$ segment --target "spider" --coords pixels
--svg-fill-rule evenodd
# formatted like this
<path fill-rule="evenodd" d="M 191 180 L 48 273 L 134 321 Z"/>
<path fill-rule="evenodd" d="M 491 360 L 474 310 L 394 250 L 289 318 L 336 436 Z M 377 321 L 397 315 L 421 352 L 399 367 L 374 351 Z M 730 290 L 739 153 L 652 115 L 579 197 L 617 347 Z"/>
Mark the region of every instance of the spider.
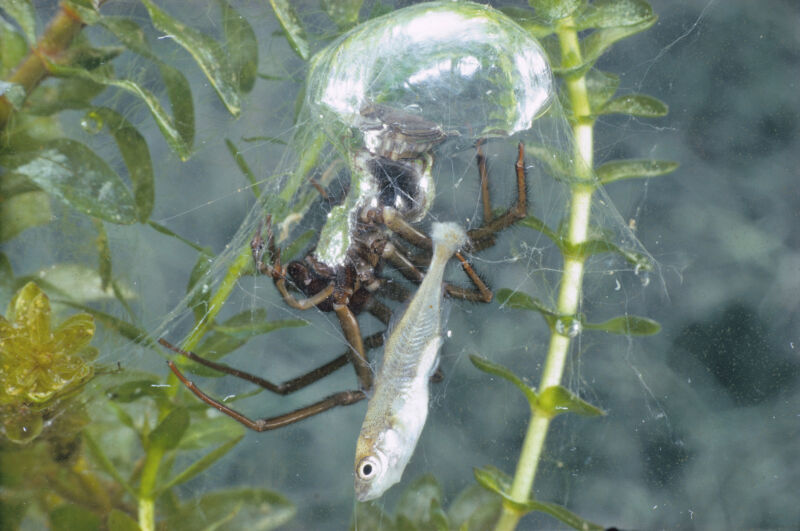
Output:
<path fill-rule="evenodd" d="M 387 325 L 392 312 L 373 295 L 389 283 L 381 274 L 384 264 L 389 263 L 406 278 L 415 283 L 421 282 L 427 262 L 424 252 L 431 250 L 431 239 L 412 226 L 428 212 L 432 189 L 431 166 L 433 162 L 432 148 L 448 137 L 440 127 L 419 117 L 381 105 L 369 105 L 361 110 L 365 147 L 354 154 L 353 169 L 370 177 L 372 185 L 347 213 L 350 223 L 349 243 L 332 258 L 330 251 L 320 250 L 321 243 L 303 258 L 283 265 L 268 216 L 250 243 L 257 272 L 270 276 L 286 304 L 300 311 L 315 307 L 324 312 L 334 311 L 349 347 L 347 351 L 329 362 L 303 375 L 279 384 L 180 349 L 161 339 L 162 345 L 206 367 L 243 379 L 279 395 L 288 395 L 321 379 L 349 363 L 353 364 L 359 383 L 359 389 L 338 392 L 308 406 L 277 416 L 253 420 L 204 393 L 170 361 L 169 367 L 182 383 L 201 400 L 253 430 L 260 432 L 279 428 L 339 406 L 351 405 L 366 398 L 373 385 L 373 371 L 368 362 L 366 352 L 383 344 L 383 332 L 362 338 L 357 315 L 366 310 Z M 500 215 L 493 216 L 489 197 L 488 174 L 481 140 L 476 143 L 476 158 L 481 186 L 483 225 L 468 232 L 470 251 L 478 251 L 494 244 L 494 234 L 526 217 L 527 206 L 523 143 L 519 143 L 516 164 L 517 197 L 513 205 Z M 445 293 L 450 297 L 477 302 L 490 302 L 493 294 L 460 252 L 455 255 L 473 285 L 471 289 L 445 284 Z M 414 255 L 410 254 L 400 239 L 423 251 Z M 406 299 L 409 293 L 401 291 L 397 298 Z M 319 241 L 324 239 L 325 227 Z"/>

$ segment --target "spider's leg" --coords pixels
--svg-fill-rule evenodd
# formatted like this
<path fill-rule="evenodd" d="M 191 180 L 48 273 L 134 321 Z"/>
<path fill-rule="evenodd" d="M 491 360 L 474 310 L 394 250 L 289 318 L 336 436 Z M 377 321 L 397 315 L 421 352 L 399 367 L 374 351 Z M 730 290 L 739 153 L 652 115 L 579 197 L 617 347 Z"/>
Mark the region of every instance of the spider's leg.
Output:
<path fill-rule="evenodd" d="M 526 175 L 524 161 L 524 145 L 520 142 L 518 146 L 518 155 L 516 163 L 517 193 L 515 204 L 510 207 L 501 215 L 488 221 L 485 220 L 483 225 L 479 228 L 468 231 L 468 235 L 472 244 L 472 250 L 479 250 L 491 245 L 491 239 L 494 234 L 512 225 L 523 218 L 527 215 L 527 200 Z M 479 158 L 479 173 L 485 172 L 485 160 L 484 158 L 483 169 Z M 481 178 L 483 181 L 483 174 Z"/>
<path fill-rule="evenodd" d="M 486 159 L 482 147 L 486 139 L 479 139 L 476 144 L 476 159 L 478 167 L 480 180 L 482 204 L 483 208 L 483 222 L 488 223 L 492 221 L 493 215 L 491 207 L 490 194 L 488 184 L 488 175 Z"/>
<path fill-rule="evenodd" d="M 302 375 L 279 384 L 273 383 L 265 379 L 247 372 L 239 370 L 224 364 L 208 360 L 190 351 L 185 351 L 161 338 L 158 342 L 163 346 L 199 364 L 225 374 L 233 376 L 255 384 L 271 392 L 284 396 L 297 391 L 331 374 L 340 368 L 348 364 L 351 356 L 349 350 L 317 368 Z M 377 333 L 364 338 L 363 343 L 366 350 L 377 348 L 383 344 L 383 333 Z"/>
<path fill-rule="evenodd" d="M 280 250 L 275 244 L 271 221 L 271 216 L 268 215 L 251 241 L 250 245 L 256 269 L 261 274 L 271 276 L 276 287 L 284 300 L 290 307 L 300 310 L 307 310 L 321 303 L 334 293 L 334 284 L 332 283 L 324 289 L 313 296 L 298 300 L 289 292 L 286 286 L 286 275 L 280 261 Z M 269 263 L 264 260 L 264 251 L 269 251 L 270 258 Z M 262 235 L 264 227 L 266 225 L 267 236 L 266 243 Z"/>
<path fill-rule="evenodd" d="M 388 326 L 391 320 L 392 312 L 390 308 L 378 300 L 374 297 L 372 297 L 366 309 L 372 315 L 384 324 Z M 404 294 L 408 295 L 407 292 Z"/>
<path fill-rule="evenodd" d="M 345 391 L 333 394 L 316 403 L 285 414 L 273 417 L 253 420 L 246 416 L 214 399 L 202 391 L 183 375 L 174 363 L 170 361 L 168 363 L 171 370 L 180 381 L 201 400 L 210 406 L 231 417 L 252 430 L 260 432 L 280 428 L 323 412 L 337 406 L 351 405 L 366 398 L 366 394 L 360 390 Z"/>
<path fill-rule="evenodd" d="M 354 368 L 362 390 L 367 391 L 371 390 L 373 385 L 373 371 L 366 358 L 364 343 L 361 336 L 360 327 L 355 316 L 346 304 L 340 304 L 334 303 L 334 310 L 339 320 L 341 328 L 350 347 L 349 354 L 349 358 Z"/>

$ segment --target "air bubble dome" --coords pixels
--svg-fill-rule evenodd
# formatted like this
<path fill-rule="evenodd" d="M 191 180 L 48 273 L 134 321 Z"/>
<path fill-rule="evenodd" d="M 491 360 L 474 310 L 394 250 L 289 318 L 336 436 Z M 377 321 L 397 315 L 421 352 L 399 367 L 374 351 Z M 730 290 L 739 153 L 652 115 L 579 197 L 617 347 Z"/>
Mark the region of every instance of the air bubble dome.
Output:
<path fill-rule="evenodd" d="M 342 36 L 314 57 L 307 87 L 306 102 L 313 118 L 323 123 L 333 119 L 347 127 L 358 128 L 362 118 L 361 111 L 373 104 L 385 105 L 438 124 L 446 131 L 472 138 L 512 134 L 529 129 L 536 117 L 545 111 L 553 96 L 553 78 L 544 52 L 537 40 L 501 12 L 486 6 L 468 2 L 432 2 L 409 7 L 364 23 Z"/>

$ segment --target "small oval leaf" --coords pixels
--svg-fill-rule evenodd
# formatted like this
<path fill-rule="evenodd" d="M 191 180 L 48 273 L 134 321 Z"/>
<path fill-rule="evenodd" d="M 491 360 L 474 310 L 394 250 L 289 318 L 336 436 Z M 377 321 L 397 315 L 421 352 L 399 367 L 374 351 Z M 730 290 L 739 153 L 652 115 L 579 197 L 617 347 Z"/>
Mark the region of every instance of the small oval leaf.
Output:
<path fill-rule="evenodd" d="M 36 42 L 36 20 L 34 7 L 30 0 L 5 0 L 2 4 L 2 8 L 10 17 L 14 19 L 22 30 L 29 44 L 33 46 Z"/>
<path fill-rule="evenodd" d="M 173 449 L 177 446 L 188 428 L 190 421 L 189 412 L 184 408 L 178 408 L 171 411 L 150 433 L 148 439 L 151 448 L 158 448 L 165 451 Z"/>
<path fill-rule="evenodd" d="M 646 255 L 633 251 L 625 249 L 607 240 L 599 239 L 592 239 L 581 244 L 570 248 L 565 248 L 565 253 L 574 256 L 588 257 L 595 254 L 608 253 L 614 253 L 619 255 L 631 264 L 643 271 L 651 271 L 653 268 L 653 264 L 650 258 Z"/>
<path fill-rule="evenodd" d="M 271 5 L 291 47 L 305 62 L 310 58 L 310 49 L 305 30 L 291 3 L 286 0 L 270 0 Z"/>
<path fill-rule="evenodd" d="M 96 115 L 108 129 L 115 141 L 122 156 L 131 180 L 137 211 L 137 217 L 140 222 L 146 222 L 153 209 L 155 189 L 153 169 L 149 149 L 144 138 L 134 126 L 120 114 L 109 108 L 101 107 L 93 109 L 90 113 Z"/>
<path fill-rule="evenodd" d="M 191 154 L 191 138 L 186 137 L 186 131 L 180 127 L 181 122 L 172 120 L 155 96 L 137 83 L 127 80 L 115 79 L 111 73 L 100 69 L 89 71 L 84 69 L 65 66 L 54 63 L 48 63 L 49 70 L 55 75 L 83 79 L 99 84 L 118 88 L 137 96 L 145 103 L 171 148 L 185 161 Z"/>
<path fill-rule="evenodd" d="M 591 109 L 598 109 L 603 107 L 606 103 L 616 92 L 620 83 L 620 78 L 615 74 L 601 71 L 597 69 L 592 69 L 587 72 L 585 76 L 588 96 Z"/>
<path fill-rule="evenodd" d="M 50 199 L 46 193 L 41 191 L 34 191 L 15 195 L 11 197 L 0 199 L 0 243 L 10 240 L 28 228 L 44 225 L 50 221 L 52 216 L 50 204 Z M 3 178 L 9 177 L 7 173 Z"/>
<path fill-rule="evenodd" d="M 640 336 L 653 335 L 659 333 L 661 329 L 660 324 L 652 319 L 636 316 L 620 316 L 601 323 L 583 323 L 584 329 L 601 330 L 610 333 L 624 335 L 633 335 Z"/>
<path fill-rule="evenodd" d="M 580 31 L 592 28 L 605 28 L 634 25 L 645 21 L 653 15 L 652 8 L 645 0 L 594 0 L 581 14 L 576 21 L 576 29 Z"/>
<path fill-rule="evenodd" d="M 204 418 L 193 420 L 178 447 L 181 450 L 197 450 L 227 443 L 234 439 L 238 439 L 245 434 L 245 429 L 243 425 L 230 422 L 230 418 L 226 416 L 217 416 L 210 418 Z"/>
<path fill-rule="evenodd" d="M 564 18 L 571 15 L 585 4 L 585 0 L 529 0 L 529 4 L 533 7 L 537 15 L 545 19 L 556 20 Z"/>
<path fill-rule="evenodd" d="M 225 48 L 230 69 L 236 77 L 239 92 L 246 93 L 251 91 L 254 85 L 257 74 L 258 60 L 258 44 L 254 30 L 246 18 L 231 7 L 229 3 L 224 0 L 218 0 L 222 11 L 222 21 L 225 38 Z"/>
<path fill-rule="evenodd" d="M 562 386 L 558 385 L 549 387 L 540 392 L 537 407 L 537 411 L 551 418 L 563 413 L 571 412 L 584 416 L 601 416 L 606 414 L 603 411 L 583 400 Z"/>
<path fill-rule="evenodd" d="M 507 306 L 514 309 L 519 309 L 530 310 L 539 312 L 551 327 L 554 326 L 558 316 L 556 312 L 546 306 L 540 301 L 522 292 L 504 288 L 497 291 L 496 299 L 501 306 Z"/>
<path fill-rule="evenodd" d="M 109 165 L 84 144 L 68 139 L 56 139 L 43 144 L 39 149 L 8 158 L 14 172 L 25 176 L 51 195 L 84 213 L 117 224 L 130 224 L 136 222 L 136 208 L 130 192 L 117 173 L 112 170 Z"/>
<path fill-rule="evenodd" d="M 674 171 L 678 167 L 678 163 L 670 161 L 642 159 L 628 159 L 624 160 L 609 161 L 596 168 L 596 173 L 599 180 L 604 184 L 624 179 L 635 178 L 645 178 L 663 175 Z"/>
<path fill-rule="evenodd" d="M 100 19 L 100 23 L 124 44 L 128 49 L 150 60 L 158 66 L 165 86 L 173 117 L 174 130 L 187 148 L 187 152 L 183 153 L 175 149 L 170 138 L 166 139 L 184 161 L 188 156 L 188 148 L 192 145 L 195 132 L 195 122 L 192 92 L 188 80 L 180 71 L 164 63 L 151 51 L 141 28 L 134 20 L 128 18 L 107 16 Z"/>
<path fill-rule="evenodd" d="M 237 76 L 231 71 L 226 55 L 217 41 L 181 23 L 168 15 L 149 0 L 142 0 L 155 27 L 166 34 L 191 54 L 214 88 L 223 103 L 232 115 L 239 116 L 241 109 L 241 104 L 238 89 Z"/>
<path fill-rule="evenodd" d="M 668 114 L 668 106 L 656 98 L 642 94 L 629 94 L 614 99 L 606 103 L 597 114 L 612 114 L 617 113 L 650 118 L 657 117 L 662 117 Z"/>
<path fill-rule="evenodd" d="M 536 405 L 538 398 L 535 389 L 526 384 L 509 369 L 503 366 L 476 355 L 470 355 L 470 360 L 477 369 L 492 375 L 497 376 L 510 382 L 523 392 L 532 407 Z"/>
<path fill-rule="evenodd" d="M 321 0 L 322 7 L 337 26 L 341 32 L 352 27 L 358 23 L 360 10 L 363 4 L 363 0 Z"/>

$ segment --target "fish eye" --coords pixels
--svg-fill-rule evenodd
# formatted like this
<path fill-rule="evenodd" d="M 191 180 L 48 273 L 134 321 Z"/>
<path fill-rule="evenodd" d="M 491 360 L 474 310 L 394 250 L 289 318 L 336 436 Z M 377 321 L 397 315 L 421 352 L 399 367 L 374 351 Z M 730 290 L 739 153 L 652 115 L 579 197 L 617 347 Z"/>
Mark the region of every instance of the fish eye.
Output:
<path fill-rule="evenodd" d="M 359 463 L 357 469 L 357 475 L 360 480 L 368 481 L 374 478 L 378 473 L 380 469 L 380 464 L 373 456 L 369 456 L 362 459 Z"/>

